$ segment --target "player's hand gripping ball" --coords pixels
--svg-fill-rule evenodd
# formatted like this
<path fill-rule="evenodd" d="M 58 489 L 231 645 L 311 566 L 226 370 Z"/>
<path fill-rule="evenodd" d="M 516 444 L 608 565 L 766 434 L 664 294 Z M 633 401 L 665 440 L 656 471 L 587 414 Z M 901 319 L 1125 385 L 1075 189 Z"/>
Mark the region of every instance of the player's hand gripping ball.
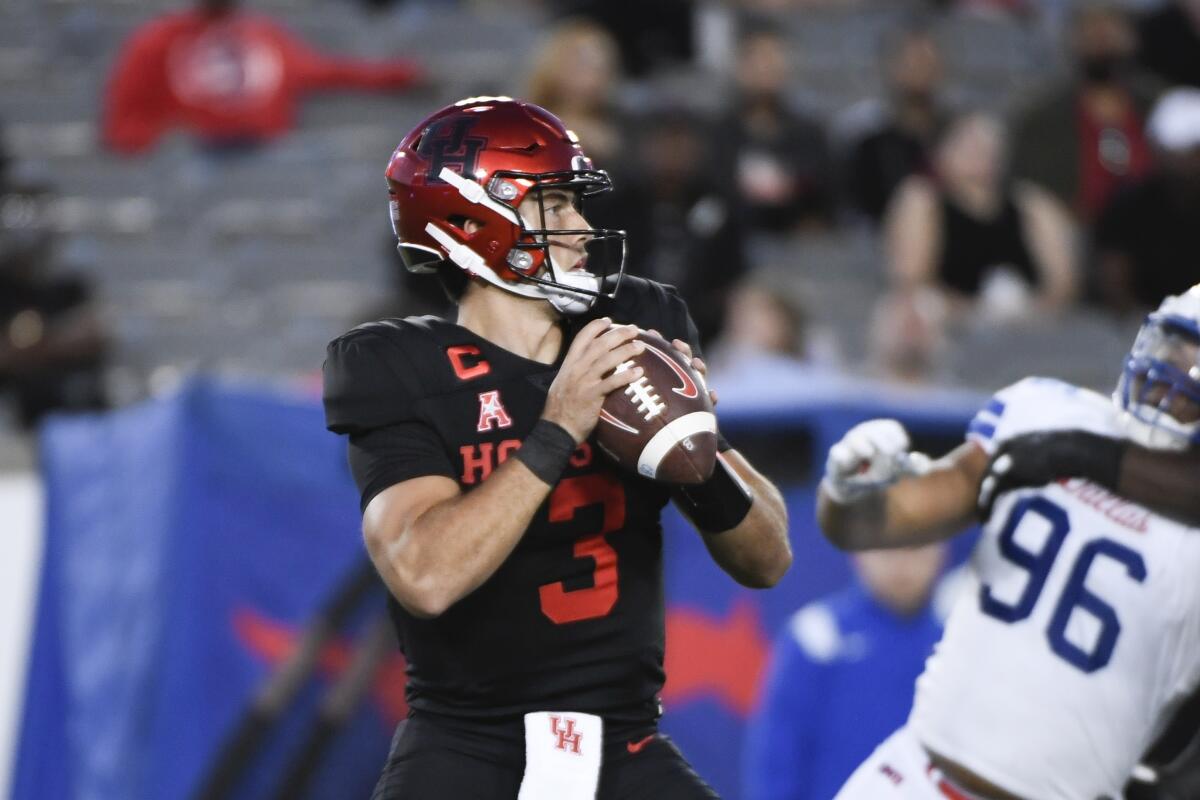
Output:
<path fill-rule="evenodd" d="M 643 376 L 623 389 L 609 393 L 602 406 L 595 436 L 599 446 L 620 465 L 645 477 L 671 484 L 698 484 L 711 477 L 715 464 L 717 449 L 717 427 L 711 399 L 702 376 L 693 368 L 689 358 L 664 339 L 648 331 L 641 331 L 636 338 L 645 344 L 644 352 L 618 366 L 618 372 L 638 366 L 643 368 Z"/>

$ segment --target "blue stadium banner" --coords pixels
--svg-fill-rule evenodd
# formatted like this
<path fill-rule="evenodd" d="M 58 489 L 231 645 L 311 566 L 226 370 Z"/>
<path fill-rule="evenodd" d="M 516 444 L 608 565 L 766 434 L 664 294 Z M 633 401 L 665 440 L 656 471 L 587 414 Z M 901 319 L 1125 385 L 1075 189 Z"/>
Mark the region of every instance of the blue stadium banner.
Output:
<path fill-rule="evenodd" d="M 314 734 L 333 687 L 359 668 L 384 598 L 378 585 L 315 639 L 313 621 L 339 597 L 364 565 L 357 496 L 347 469 L 343 441 L 325 431 L 317 400 L 197 378 L 172 395 L 114 413 L 53 419 L 42 432 L 41 455 L 47 498 L 45 555 L 13 787 L 13 799 L 170 800 L 199 797 L 241 733 L 261 747 L 237 764 L 235 788 L 213 796 L 275 797 L 300 764 L 310 768 L 300 797 L 319 798 L 367 797 L 383 763 L 393 726 L 405 715 L 403 659 L 393 649 L 370 661 L 355 712 L 324 740 Z M 740 413 L 733 408 L 721 418 L 735 444 L 784 428 L 803 432 L 804 451 L 781 454 L 804 467 L 785 489 L 791 515 L 795 566 L 779 587 L 766 593 L 741 590 L 712 563 L 700 538 L 672 511 L 667 518 L 668 649 L 664 728 L 727 800 L 737 799 L 741 728 L 752 708 L 771 640 L 796 607 L 847 582 L 846 560 L 823 541 L 813 522 L 813 492 L 824 452 L 851 424 L 882 412 L 897 416 L 915 429 L 960 436 L 973 409 L 822 405 Z M 246 724 L 281 695 L 288 701 L 264 728 Z M 286 679 L 305 647 L 312 651 L 295 681 Z"/>

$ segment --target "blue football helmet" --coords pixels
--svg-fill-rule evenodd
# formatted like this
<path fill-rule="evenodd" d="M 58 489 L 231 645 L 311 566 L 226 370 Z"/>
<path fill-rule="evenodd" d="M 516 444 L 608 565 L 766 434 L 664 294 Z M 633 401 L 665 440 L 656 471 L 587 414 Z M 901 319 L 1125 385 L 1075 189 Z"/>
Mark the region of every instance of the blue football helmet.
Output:
<path fill-rule="evenodd" d="M 1118 406 L 1124 411 L 1123 420 L 1132 440 L 1140 444 L 1157 449 L 1181 450 L 1200 442 L 1200 283 L 1181 295 L 1167 297 L 1145 320 L 1126 359 L 1123 372 L 1113 397 Z"/>

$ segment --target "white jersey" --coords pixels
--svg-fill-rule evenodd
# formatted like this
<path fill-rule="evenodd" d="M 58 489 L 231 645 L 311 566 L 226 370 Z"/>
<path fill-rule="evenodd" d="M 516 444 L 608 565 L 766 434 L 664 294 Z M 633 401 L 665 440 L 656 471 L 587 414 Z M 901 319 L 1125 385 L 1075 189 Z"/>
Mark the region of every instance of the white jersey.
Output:
<path fill-rule="evenodd" d="M 1200 683 L 1200 532 L 1153 513 L 1082 480 L 1074 479 L 1045 487 L 1008 492 L 998 500 L 971 559 L 975 584 L 961 595 L 918 684 L 909 726 L 926 747 L 1014 794 L 1039 800 L 1093 800 L 1104 795 L 1118 797 L 1131 771 L 1181 701 Z M 1028 378 L 997 394 L 971 424 L 967 435 L 991 454 L 1005 439 L 1038 430 L 1079 429 L 1120 437 L 1119 412 L 1107 398 L 1054 380 Z"/>

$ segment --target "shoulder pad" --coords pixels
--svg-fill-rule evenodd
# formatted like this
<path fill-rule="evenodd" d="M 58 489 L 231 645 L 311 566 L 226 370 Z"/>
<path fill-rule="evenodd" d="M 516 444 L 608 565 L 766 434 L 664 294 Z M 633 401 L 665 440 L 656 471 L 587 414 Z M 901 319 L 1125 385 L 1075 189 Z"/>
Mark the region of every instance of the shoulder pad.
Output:
<path fill-rule="evenodd" d="M 645 329 L 655 328 L 669 340 L 679 338 L 696 346 L 696 335 L 685 302 L 675 287 L 640 277 L 625 275 L 616 296 L 597 309 L 597 313 L 610 315 L 617 323 L 634 324 Z"/>
<path fill-rule="evenodd" d="M 431 340 L 430 321 L 422 318 L 382 320 L 361 325 L 330 342 L 323 368 L 323 396 L 327 428 L 337 433 L 356 433 L 412 419 L 416 413 L 415 404 L 426 392 L 419 371 L 417 355 L 424 344 Z"/>
<path fill-rule="evenodd" d="M 967 438 L 979 444 L 990 456 L 1004 440 L 1035 431 L 1080 430 L 1112 437 L 1123 436 L 1116 407 L 1106 398 L 1096 393 L 1053 378 L 1029 377 L 1015 383 L 996 393 L 971 421 L 968 427 Z"/>

